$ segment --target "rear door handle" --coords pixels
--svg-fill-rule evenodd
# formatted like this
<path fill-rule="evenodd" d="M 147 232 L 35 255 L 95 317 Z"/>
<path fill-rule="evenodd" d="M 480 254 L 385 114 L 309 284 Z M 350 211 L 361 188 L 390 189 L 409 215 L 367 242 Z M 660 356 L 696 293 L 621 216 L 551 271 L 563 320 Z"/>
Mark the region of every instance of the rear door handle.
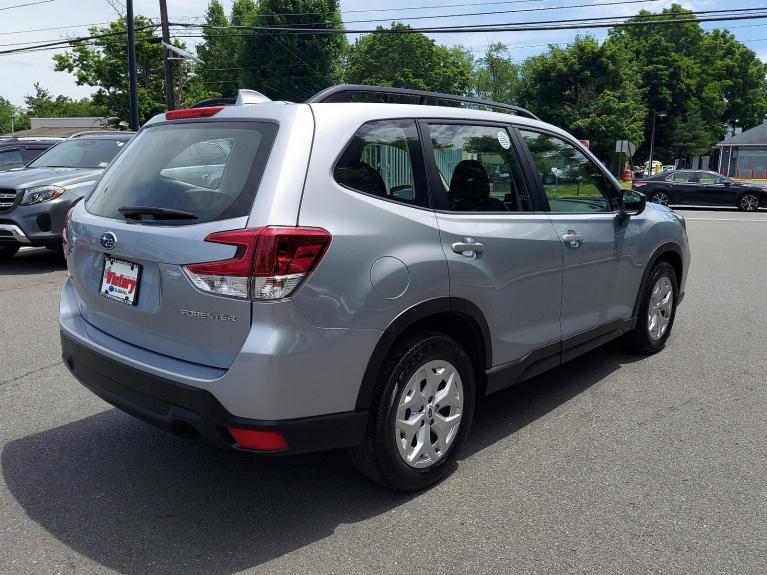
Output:
<path fill-rule="evenodd" d="M 482 243 L 475 242 L 472 238 L 468 237 L 462 242 L 458 242 L 452 243 L 451 247 L 453 252 L 465 256 L 463 257 L 472 258 L 477 254 L 482 253 L 484 247 Z"/>
<path fill-rule="evenodd" d="M 569 245 L 574 248 L 578 248 L 583 240 L 583 237 L 574 230 L 568 230 L 568 232 L 562 236 L 562 240 Z"/>

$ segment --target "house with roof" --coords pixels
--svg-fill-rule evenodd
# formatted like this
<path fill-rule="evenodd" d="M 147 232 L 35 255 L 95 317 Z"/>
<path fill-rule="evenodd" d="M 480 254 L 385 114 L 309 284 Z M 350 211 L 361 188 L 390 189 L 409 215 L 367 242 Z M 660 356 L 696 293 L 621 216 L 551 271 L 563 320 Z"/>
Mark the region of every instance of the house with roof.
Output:
<path fill-rule="evenodd" d="M 767 115 L 763 123 L 750 129 L 729 136 L 716 145 L 719 150 L 719 173 L 729 177 L 753 179 L 767 179 Z"/>

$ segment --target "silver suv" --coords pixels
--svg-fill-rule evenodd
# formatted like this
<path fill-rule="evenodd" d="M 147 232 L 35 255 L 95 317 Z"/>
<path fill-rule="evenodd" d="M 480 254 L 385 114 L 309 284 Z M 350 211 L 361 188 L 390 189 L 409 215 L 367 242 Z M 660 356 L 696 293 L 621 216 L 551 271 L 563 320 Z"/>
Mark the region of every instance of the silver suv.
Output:
<path fill-rule="evenodd" d="M 495 103 L 408 90 L 339 85 L 303 103 L 270 102 L 256 92 L 242 91 L 236 103 L 174 111 L 155 117 L 124 148 L 84 200 L 71 209 L 64 235 L 69 277 L 61 293 L 60 324 L 64 360 L 77 379 L 102 398 L 130 414 L 184 437 L 202 437 L 218 446 L 255 452 L 288 454 L 345 447 L 360 470 L 374 480 L 397 490 L 419 490 L 439 480 L 449 469 L 469 431 L 476 404 L 484 396 L 545 371 L 620 336 L 641 352 L 657 352 L 666 344 L 683 293 L 690 256 L 684 219 L 664 206 L 648 204 L 639 192 L 626 191 L 575 138 L 524 110 Z M 376 98 L 400 103 L 371 103 Z"/>

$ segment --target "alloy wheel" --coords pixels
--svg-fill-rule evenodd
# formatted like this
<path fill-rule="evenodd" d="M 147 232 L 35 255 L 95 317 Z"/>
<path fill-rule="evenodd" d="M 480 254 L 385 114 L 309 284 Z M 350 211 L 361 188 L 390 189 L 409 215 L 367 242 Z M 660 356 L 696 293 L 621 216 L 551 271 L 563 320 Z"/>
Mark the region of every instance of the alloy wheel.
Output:
<path fill-rule="evenodd" d="M 673 288 L 671 280 L 667 276 L 662 276 L 657 281 L 654 286 L 652 291 L 648 308 L 648 315 L 647 322 L 649 337 L 654 341 L 660 340 L 668 329 L 672 317 L 674 300 Z"/>
<path fill-rule="evenodd" d="M 670 202 L 668 195 L 662 192 L 656 192 L 652 197 L 650 201 L 661 205 L 668 206 Z"/>
<path fill-rule="evenodd" d="M 745 211 L 756 211 L 759 207 L 759 199 L 753 194 L 745 194 L 740 200 L 740 207 Z"/>
<path fill-rule="evenodd" d="M 395 425 L 395 439 L 399 453 L 407 465 L 416 468 L 427 468 L 443 458 L 457 436 L 461 421 L 464 404 L 463 385 L 458 371 L 451 363 L 441 360 L 434 360 L 426 363 L 416 371 L 404 387 L 399 397 Z"/>

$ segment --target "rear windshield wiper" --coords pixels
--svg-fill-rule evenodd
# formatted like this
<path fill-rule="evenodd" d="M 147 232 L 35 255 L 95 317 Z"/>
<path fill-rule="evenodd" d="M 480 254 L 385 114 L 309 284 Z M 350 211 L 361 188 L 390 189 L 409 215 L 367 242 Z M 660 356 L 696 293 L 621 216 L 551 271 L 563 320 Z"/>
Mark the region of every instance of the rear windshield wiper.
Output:
<path fill-rule="evenodd" d="M 143 216 L 153 216 L 153 219 L 163 219 L 167 220 L 178 219 L 198 219 L 197 215 L 193 213 L 185 211 L 166 208 L 147 206 L 123 206 L 118 209 L 119 213 L 127 219 L 132 219 L 141 220 Z"/>

